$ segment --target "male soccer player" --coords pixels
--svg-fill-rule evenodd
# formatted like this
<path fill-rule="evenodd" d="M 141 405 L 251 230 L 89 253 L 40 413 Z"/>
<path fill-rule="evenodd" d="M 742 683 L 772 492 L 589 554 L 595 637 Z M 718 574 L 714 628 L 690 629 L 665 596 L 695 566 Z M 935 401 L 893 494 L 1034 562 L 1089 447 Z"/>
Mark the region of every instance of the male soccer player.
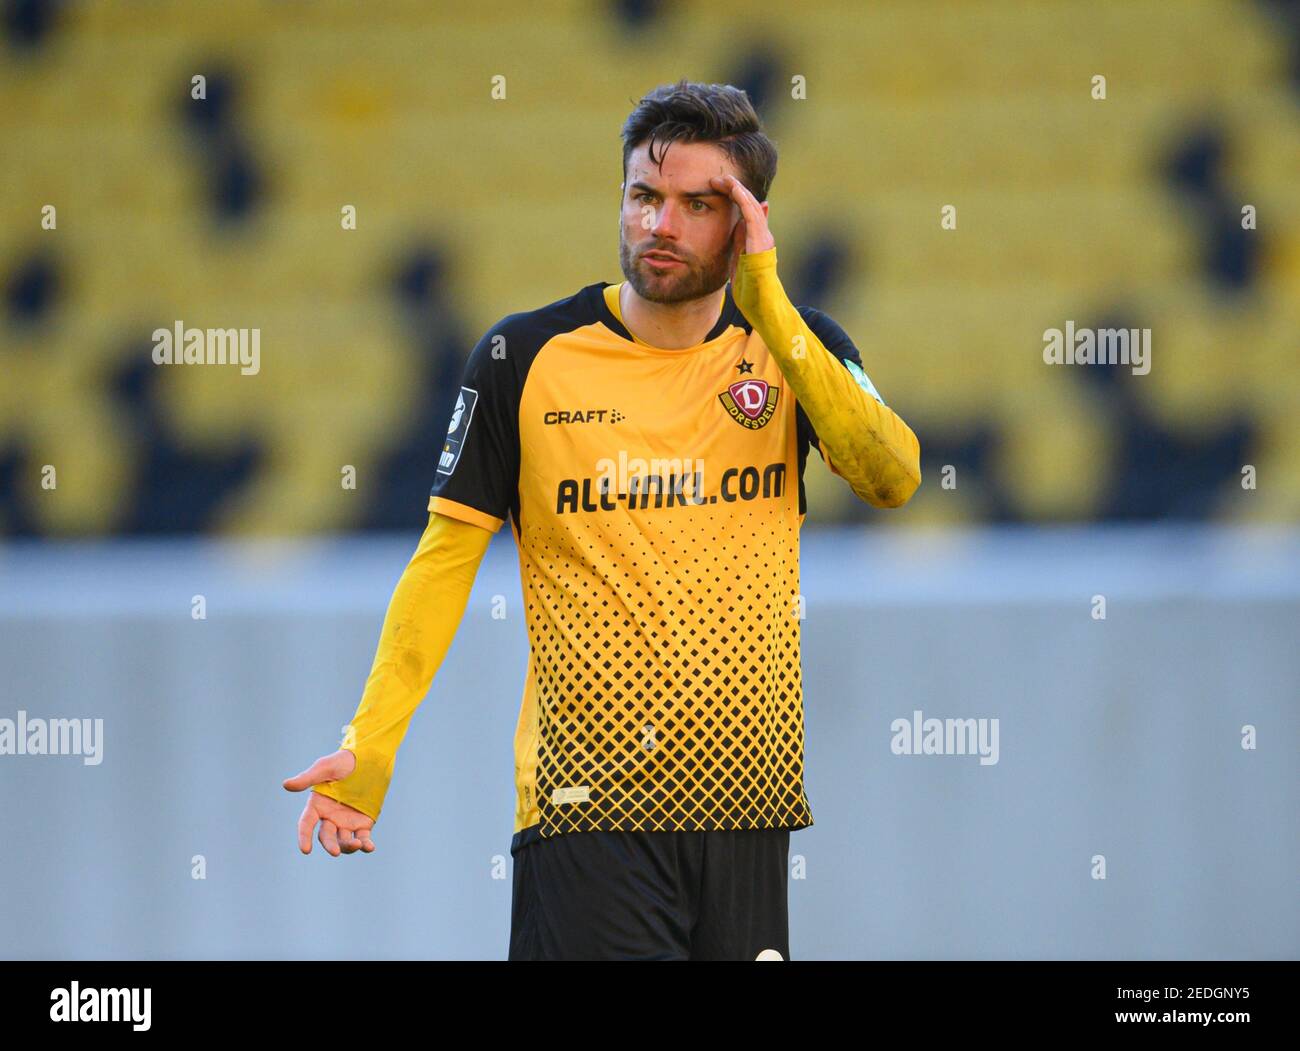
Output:
<path fill-rule="evenodd" d="M 313 828 L 330 855 L 375 850 L 372 837 L 403 735 L 450 644 L 490 537 L 509 519 L 517 545 L 531 653 L 516 733 L 511 959 L 788 959 L 787 862 L 789 831 L 813 824 L 804 788 L 800 632 L 799 533 L 807 509 L 802 474 L 810 446 L 866 503 L 883 508 L 905 504 L 920 483 L 918 440 L 875 390 L 847 333 L 823 312 L 791 304 L 776 274 L 777 255 L 766 216 L 777 156 L 743 90 L 682 81 L 645 95 L 624 125 L 620 257 L 625 282 L 591 284 L 568 298 L 500 320 L 471 351 L 437 467 L 425 532 L 393 595 L 363 698 L 340 749 L 284 783 L 289 790 L 313 789 L 298 825 L 300 850 L 309 854 Z"/>

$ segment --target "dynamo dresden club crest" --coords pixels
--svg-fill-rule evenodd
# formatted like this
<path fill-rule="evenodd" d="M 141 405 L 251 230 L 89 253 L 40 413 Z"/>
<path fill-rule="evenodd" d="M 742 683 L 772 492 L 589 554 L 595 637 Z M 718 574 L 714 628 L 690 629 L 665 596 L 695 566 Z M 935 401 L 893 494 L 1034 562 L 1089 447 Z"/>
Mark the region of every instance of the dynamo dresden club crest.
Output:
<path fill-rule="evenodd" d="M 759 429 L 768 423 L 775 411 L 780 390 L 761 379 L 746 379 L 732 383 L 719 397 L 728 414 L 738 423 L 749 429 Z"/>

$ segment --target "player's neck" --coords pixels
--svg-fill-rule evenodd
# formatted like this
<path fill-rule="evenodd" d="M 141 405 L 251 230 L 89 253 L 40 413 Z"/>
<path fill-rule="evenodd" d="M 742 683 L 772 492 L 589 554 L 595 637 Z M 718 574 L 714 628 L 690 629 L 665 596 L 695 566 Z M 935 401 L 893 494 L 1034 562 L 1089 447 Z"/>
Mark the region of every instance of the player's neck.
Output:
<path fill-rule="evenodd" d="M 710 294 L 697 299 L 668 304 L 649 301 L 638 295 L 629 282 L 624 281 L 619 291 L 619 306 L 624 326 L 638 338 L 658 349 L 685 349 L 701 343 L 718 321 L 725 300 L 726 286 Z"/>

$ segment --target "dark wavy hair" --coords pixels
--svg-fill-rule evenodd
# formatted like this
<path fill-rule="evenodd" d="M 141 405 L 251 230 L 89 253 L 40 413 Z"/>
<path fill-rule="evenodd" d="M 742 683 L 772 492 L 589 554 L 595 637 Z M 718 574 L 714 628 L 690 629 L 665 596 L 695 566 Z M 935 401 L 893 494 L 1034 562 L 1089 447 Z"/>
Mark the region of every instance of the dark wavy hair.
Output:
<path fill-rule="evenodd" d="M 731 85 L 695 83 L 683 78 L 675 84 L 658 86 L 639 101 L 623 126 L 623 174 L 626 181 L 628 161 L 633 150 L 647 141 L 650 161 L 661 167 L 668 145 L 674 141 L 716 143 L 736 166 L 742 183 L 761 202 L 766 200 L 776 173 L 777 159 L 776 147 L 763 131 L 760 121 L 746 92 Z M 655 154 L 655 143 L 662 145 L 659 154 Z"/>

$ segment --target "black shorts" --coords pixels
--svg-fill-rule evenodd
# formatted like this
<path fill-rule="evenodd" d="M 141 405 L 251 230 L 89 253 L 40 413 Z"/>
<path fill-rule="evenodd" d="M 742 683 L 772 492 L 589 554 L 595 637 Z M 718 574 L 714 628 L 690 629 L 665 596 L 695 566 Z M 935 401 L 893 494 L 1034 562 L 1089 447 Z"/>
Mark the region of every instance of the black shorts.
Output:
<path fill-rule="evenodd" d="M 774 950 L 788 961 L 788 828 L 717 831 L 589 831 L 558 834 L 520 847 L 514 858 L 509 960 L 755 960 L 763 950 Z"/>

